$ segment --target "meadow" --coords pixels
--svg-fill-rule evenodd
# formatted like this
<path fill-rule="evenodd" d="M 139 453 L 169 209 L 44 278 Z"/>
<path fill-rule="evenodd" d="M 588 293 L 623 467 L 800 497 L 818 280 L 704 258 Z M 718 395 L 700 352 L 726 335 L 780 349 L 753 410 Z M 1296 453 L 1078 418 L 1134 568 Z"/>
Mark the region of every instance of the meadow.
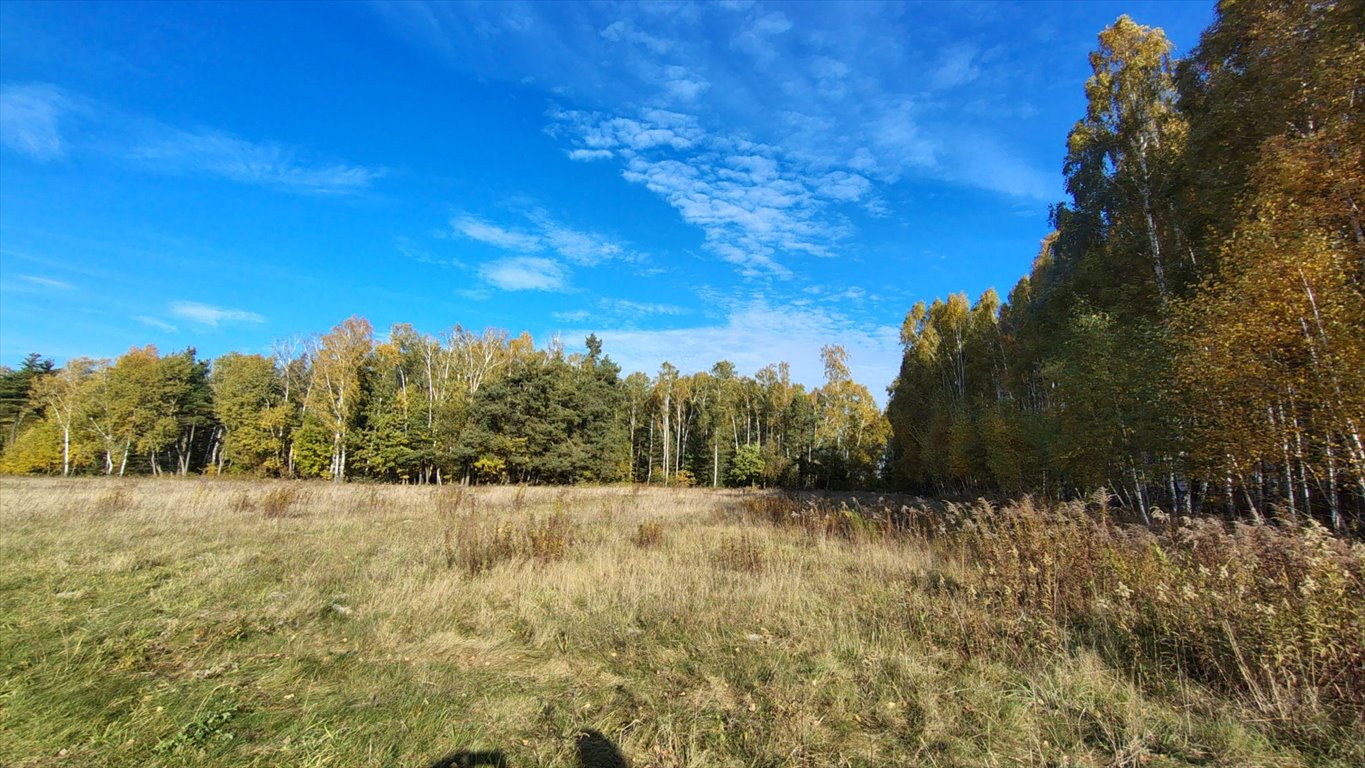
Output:
<path fill-rule="evenodd" d="M 580 766 L 583 733 L 599 734 L 634 766 L 1006 766 L 1359 765 L 1365 757 L 1365 548 L 1316 528 L 1160 518 L 1152 529 L 1119 525 L 1096 503 L 950 504 L 906 497 L 793 495 L 700 489 L 408 486 L 217 480 L 5 478 L 0 483 L 0 766 L 433 766 L 457 752 L 499 754 L 506 766 Z"/>

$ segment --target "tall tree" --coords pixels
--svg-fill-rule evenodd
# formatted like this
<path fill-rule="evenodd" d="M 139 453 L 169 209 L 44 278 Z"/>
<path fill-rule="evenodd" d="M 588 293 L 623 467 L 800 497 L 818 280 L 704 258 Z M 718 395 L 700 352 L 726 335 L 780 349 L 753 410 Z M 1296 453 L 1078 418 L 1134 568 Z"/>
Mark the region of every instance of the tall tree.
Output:
<path fill-rule="evenodd" d="M 62 448 L 62 476 L 69 476 L 71 472 L 73 431 L 80 428 L 81 403 L 83 391 L 96 366 L 95 361 L 85 358 L 73 358 L 53 375 L 40 377 L 33 382 L 32 399 L 44 409 L 48 418 L 54 421 L 60 429 Z"/>
<path fill-rule="evenodd" d="M 616 365 L 602 355 L 599 341 L 589 336 L 587 355 L 564 357 L 561 348 L 517 355 L 505 375 L 480 388 L 471 403 L 468 428 L 462 433 L 455 452 L 469 470 L 488 479 L 502 477 L 520 482 L 554 482 L 613 481 L 625 475 L 627 458 L 620 414 L 624 398 Z"/>
<path fill-rule="evenodd" d="M 209 361 L 197 359 L 195 349 L 189 348 L 181 352 L 163 357 L 160 361 L 160 381 L 171 417 L 175 424 L 175 436 L 172 446 L 176 456 L 176 473 L 182 477 L 188 475 L 195 462 L 195 456 L 204 457 L 203 447 L 211 443 L 215 425 L 212 404 L 212 392 L 209 380 Z"/>
<path fill-rule="evenodd" d="M 166 450 L 173 445 L 179 433 L 175 400 L 180 382 L 169 376 L 156 347 L 149 345 L 143 348 L 132 348 L 107 368 L 98 369 L 92 398 L 84 398 L 90 411 L 87 418 L 100 437 L 104 447 L 106 474 L 113 474 L 116 460 L 120 477 L 127 471 L 130 458 L 136 455 L 146 459 L 146 467 L 156 474 L 161 473 L 161 460 Z"/>
<path fill-rule="evenodd" d="M 234 470 L 263 474 L 280 474 L 286 470 L 285 440 L 289 419 L 289 409 L 284 396 L 284 383 L 273 361 L 261 355 L 246 355 L 234 352 L 221 356 L 214 361 L 210 378 L 215 416 L 223 434 L 213 460 L 220 472 L 225 465 Z"/>
<path fill-rule="evenodd" d="M 362 382 L 373 347 L 373 328 L 365 318 L 351 316 L 318 340 L 311 354 L 313 383 L 309 395 L 309 407 L 326 429 L 331 441 L 331 453 L 328 475 L 337 483 L 346 481 L 348 441 L 361 406 Z"/>
<path fill-rule="evenodd" d="M 41 406 L 35 402 L 31 396 L 32 387 L 37 378 L 51 374 L 54 367 L 53 360 L 43 358 L 37 353 L 30 353 L 21 363 L 17 369 L 11 370 L 6 367 L 0 367 L 0 452 L 14 443 L 23 427 L 30 421 L 41 417 Z"/>
<path fill-rule="evenodd" d="M 1092 247 L 1103 251 L 1104 274 L 1112 274 L 1131 255 L 1142 254 L 1149 279 L 1138 284 L 1153 285 L 1156 302 L 1164 310 L 1174 288 L 1168 275 L 1174 224 L 1169 199 L 1187 128 L 1176 107 L 1175 81 L 1170 57 L 1171 45 L 1161 30 L 1135 24 L 1128 16 L 1123 16 L 1099 34 L 1099 47 L 1090 57 L 1093 76 L 1086 82 L 1087 112 L 1069 134 L 1066 167 L 1067 186 L 1088 237 L 1079 241 L 1077 258 L 1085 258 Z M 1096 281 L 1106 288 L 1113 283 L 1102 276 Z"/>
<path fill-rule="evenodd" d="M 673 455 L 674 403 L 679 376 L 678 368 L 667 362 L 663 362 L 655 381 L 654 396 L 657 404 L 659 421 L 661 425 L 662 473 L 665 484 L 672 483 L 676 469 L 671 459 Z"/>
<path fill-rule="evenodd" d="M 889 424 L 867 389 L 853 380 L 847 365 L 848 354 L 840 345 L 826 345 L 822 352 L 827 382 L 818 390 L 819 416 L 816 437 L 826 461 L 826 486 L 844 488 L 870 487 L 880 476 L 882 460 L 889 435 Z"/>

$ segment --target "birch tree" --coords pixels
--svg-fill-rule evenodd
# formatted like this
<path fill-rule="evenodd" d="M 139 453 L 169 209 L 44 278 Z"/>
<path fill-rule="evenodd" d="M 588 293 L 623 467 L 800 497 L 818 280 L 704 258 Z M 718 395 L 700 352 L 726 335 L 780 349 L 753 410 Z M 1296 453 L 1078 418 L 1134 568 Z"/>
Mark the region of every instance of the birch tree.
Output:
<path fill-rule="evenodd" d="M 335 483 L 345 482 L 347 468 L 348 439 L 361 405 L 362 379 L 373 348 L 373 328 L 365 318 L 351 316 L 319 339 L 311 353 L 313 384 L 309 393 L 308 406 L 321 420 L 331 437 L 331 460 L 328 473 Z"/>
<path fill-rule="evenodd" d="M 62 474 L 67 477 L 71 474 L 73 429 L 77 428 L 81 412 L 83 391 L 97 366 L 97 362 L 88 358 L 77 357 L 70 360 L 60 369 L 53 374 L 37 378 L 33 383 L 32 396 L 45 410 L 48 417 L 59 426 L 62 440 Z"/>

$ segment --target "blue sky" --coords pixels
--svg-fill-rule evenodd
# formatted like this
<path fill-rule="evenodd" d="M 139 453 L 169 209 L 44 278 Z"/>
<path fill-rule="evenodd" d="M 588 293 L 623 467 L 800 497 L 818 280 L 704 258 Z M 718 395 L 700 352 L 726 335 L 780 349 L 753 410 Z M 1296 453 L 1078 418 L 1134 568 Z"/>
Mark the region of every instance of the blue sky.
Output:
<path fill-rule="evenodd" d="M 1050 203 L 1062 200 L 1061 163 L 1066 132 L 1083 111 L 1083 85 L 1097 32 L 1122 13 L 1165 30 L 1183 54 L 1212 19 L 1211 3 L 979 3 L 881 4 L 650 3 L 320 4 L 23 3 L 0 2 L 0 362 L 14 365 L 27 353 L 116 357 L 132 345 L 195 346 L 202 355 L 269 350 L 274 340 L 327 329 L 351 314 L 365 315 L 381 333 L 398 321 L 432 333 L 454 325 L 529 330 L 540 344 L 558 333 L 573 348 L 591 330 L 625 369 L 655 371 L 664 359 L 689 372 L 729 358 L 745 373 L 783 359 L 801 383 L 819 384 L 821 345 L 844 344 L 855 376 L 882 398 L 899 365 L 898 327 L 910 305 L 955 291 L 1009 290 L 1036 253 Z"/>

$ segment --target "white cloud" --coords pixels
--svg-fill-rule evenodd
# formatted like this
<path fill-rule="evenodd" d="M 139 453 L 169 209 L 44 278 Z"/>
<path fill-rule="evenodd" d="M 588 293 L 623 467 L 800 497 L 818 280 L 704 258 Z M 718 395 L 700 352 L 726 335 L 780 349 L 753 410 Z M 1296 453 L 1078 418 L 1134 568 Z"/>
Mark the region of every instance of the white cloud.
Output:
<path fill-rule="evenodd" d="M 993 191 L 1034 206 L 1055 199 L 1060 190 L 1050 166 L 1027 159 L 1008 127 L 1015 116 L 998 109 L 992 120 L 963 121 L 967 103 L 1022 104 L 1033 82 L 1000 74 L 1012 54 L 1008 43 L 984 50 L 980 40 L 958 30 L 951 44 L 936 43 L 960 21 L 971 22 L 976 10 L 951 8 L 920 13 L 895 6 L 847 3 L 815 7 L 744 5 L 737 11 L 718 5 L 684 5 L 687 19 L 660 4 L 637 6 L 581 6 L 578 24 L 568 24 L 547 5 L 518 6 L 539 21 L 517 32 L 474 6 L 419 5 L 386 6 L 382 12 L 395 24 L 445 52 L 460 51 L 460 66 L 512 82 L 529 75 L 577 108 L 551 108 L 547 133 L 561 140 L 570 160 L 613 162 L 625 178 L 656 193 L 702 232 L 706 250 L 750 277 L 787 276 L 799 271 L 797 259 L 807 255 L 838 255 L 851 232 L 852 210 L 886 216 L 888 189 L 909 177 Z M 499 29 L 496 49 L 468 32 L 485 21 Z M 968 18 L 934 23 L 933 14 Z M 735 162 L 757 157 L 766 167 Z"/>
<path fill-rule="evenodd" d="M 663 86 L 669 95 L 679 101 L 688 103 L 696 101 L 711 85 L 703 78 L 692 73 L 687 68 L 675 65 L 665 68 Z"/>
<path fill-rule="evenodd" d="M 578 122 L 576 127 L 581 133 L 581 141 L 589 150 L 606 150 L 621 149 L 636 152 L 657 148 L 670 148 L 674 150 L 686 150 L 693 146 L 706 135 L 694 117 L 671 111 L 653 109 L 647 111 L 638 119 L 615 116 L 611 117 L 595 116 L 599 119 Z M 551 114 L 562 114 L 553 110 Z M 575 113 L 562 113 L 567 116 Z"/>
<path fill-rule="evenodd" d="M 1025 101 L 1038 82 L 1008 73 L 1010 59 L 1033 54 L 1031 39 L 984 48 L 978 9 L 969 4 L 917 11 L 894 4 L 849 3 L 776 8 L 747 4 L 738 13 L 719 4 L 666 4 L 581 6 L 577 23 L 569 23 L 548 4 L 517 6 L 533 22 L 513 25 L 480 6 L 416 2 L 377 7 L 399 31 L 482 75 L 517 82 L 526 76 L 599 111 L 598 136 L 583 135 L 573 151 L 574 159 L 604 159 L 598 152 L 622 144 L 640 150 L 665 144 L 684 151 L 699 138 L 680 132 L 649 134 L 609 120 L 638 120 L 641 109 L 659 108 L 707 118 L 708 133 L 781 146 L 791 158 L 809 162 L 811 171 L 854 170 L 876 184 L 891 184 L 909 174 L 1002 192 L 990 173 L 965 162 L 973 141 L 960 130 L 965 101 L 982 100 L 1008 112 L 1008 105 Z M 991 125 L 992 137 L 1014 164 L 1027 164 L 1005 120 Z M 1050 202 L 1060 190 L 1022 192 L 1029 200 Z M 470 33 L 489 23 L 499 31 L 496 42 Z"/>
<path fill-rule="evenodd" d="M 868 179 L 860 175 L 843 171 L 832 171 L 814 181 L 815 188 L 821 193 L 835 200 L 850 201 L 857 201 L 872 194 L 872 184 Z"/>
<path fill-rule="evenodd" d="M 915 100 L 905 96 L 889 97 L 875 107 L 866 128 L 879 156 L 874 159 L 874 171 L 889 179 L 897 179 L 906 168 L 935 169 L 939 164 L 940 143 L 926 138 L 921 134 Z"/>
<path fill-rule="evenodd" d="M 154 317 L 143 315 L 138 315 L 131 318 L 136 321 L 145 325 L 156 328 L 167 333 L 176 333 L 178 329 L 176 326 L 165 321 Z"/>
<path fill-rule="evenodd" d="M 159 172 L 179 174 L 207 174 L 238 182 L 313 194 L 347 194 L 365 189 L 385 173 L 385 169 L 343 164 L 310 164 L 297 161 L 294 151 L 277 145 L 255 143 L 214 131 L 195 132 L 158 127 L 129 151 L 129 158 Z"/>
<path fill-rule="evenodd" d="M 570 272 L 568 265 L 591 267 L 609 261 L 640 262 L 644 257 L 628 249 L 626 245 L 607 235 L 570 226 L 559 221 L 543 208 L 530 207 L 517 214 L 518 224 L 497 223 L 471 214 L 460 214 L 451 219 L 451 227 L 457 235 L 520 255 L 492 260 L 479 266 L 478 274 L 487 286 L 503 290 L 568 291 Z M 486 288 L 467 289 L 462 295 L 479 300 L 489 295 Z"/>
<path fill-rule="evenodd" d="M 542 208 L 532 207 L 521 212 L 518 217 L 530 225 L 529 229 L 520 226 L 493 222 L 486 219 L 467 214 L 458 215 L 451 220 L 453 230 L 464 237 L 505 250 L 526 255 L 548 251 L 566 261 L 579 266 L 594 266 L 608 260 L 635 260 L 639 258 L 622 243 L 602 233 L 578 229 L 558 221 Z"/>
<path fill-rule="evenodd" d="M 40 287 L 61 290 L 74 290 L 75 286 L 60 280 L 39 276 L 21 274 L 15 276 L 21 280 Z"/>
<path fill-rule="evenodd" d="M 991 137 L 975 131 L 964 131 L 964 135 L 970 136 L 973 140 L 969 148 L 964 147 L 953 156 L 954 172 L 961 181 L 974 180 L 976 185 L 1013 197 L 1017 201 L 1051 199 L 1056 196 L 1057 178 L 1055 174 L 1046 173 L 1021 160 Z"/>
<path fill-rule="evenodd" d="M 608 159 L 614 156 L 613 151 L 602 149 L 573 149 L 568 154 L 570 159 L 578 161 L 588 161 Z"/>
<path fill-rule="evenodd" d="M 574 310 L 572 311 L 565 311 L 552 313 L 553 318 L 561 322 L 582 322 L 588 319 L 592 314 L 585 310 Z"/>
<path fill-rule="evenodd" d="M 733 49 L 748 53 L 761 64 L 769 64 L 778 57 L 777 47 L 771 38 L 782 34 L 792 29 L 792 22 L 782 11 L 776 11 L 758 18 L 732 38 L 730 44 Z"/>
<path fill-rule="evenodd" d="M 175 316 L 200 325 L 211 327 L 216 327 L 224 323 L 264 323 L 264 317 L 257 313 L 239 309 L 222 308 L 197 302 L 185 301 L 175 301 L 170 306 L 170 313 Z"/>
<path fill-rule="evenodd" d="M 535 235 L 503 227 L 472 216 L 464 215 L 452 219 L 451 224 L 454 230 L 468 238 L 502 249 L 523 252 L 535 252 L 543 249 L 541 238 Z"/>
<path fill-rule="evenodd" d="M 600 307 L 615 314 L 639 316 L 650 315 L 681 315 L 689 313 L 686 308 L 675 305 L 651 302 L 639 302 L 622 299 L 602 299 L 597 303 Z"/>
<path fill-rule="evenodd" d="M 70 100 L 57 88 L 43 83 L 0 87 L 0 143 L 39 160 L 52 160 L 65 155 L 65 146 L 59 131 L 59 120 L 71 105 Z"/>
<path fill-rule="evenodd" d="M 395 244 L 396 250 L 405 257 L 421 263 L 463 270 L 467 268 L 466 264 L 458 259 L 446 257 L 437 257 L 425 249 L 415 244 L 406 237 L 400 237 Z M 440 232 L 438 237 L 442 238 L 446 237 L 445 232 Z"/>
<path fill-rule="evenodd" d="M 852 70 L 850 66 L 844 62 L 827 56 L 821 56 L 813 59 L 810 63 L 810 70 L 817 78 L 828 83 L 832 83 L 843 80 L 848 77 Z"/>
<path fill-rule="evenodd" d="M 543 291 L 563 291 L 566 286 L 566 275 L 561 265 L 551 259 L 523 256 L 495 260 L 481 265 L 479 269 L 480 276 L 488 283 L 503 290 L 516 291 L 528 290 Z"/>
<path fill-rule="evenodd" d="M 60 123 L 74 117 L 84 118 L 77 135 L 81 148 L 96 155 L 128 161 L 147 171 L 183 175 L 210 175 L 238 182 L 309 194 L 347 194 L 366 189 L 387 170 L 344 163 L 307 162 L 299 159 L 295 150 L 277 144 L 253 142 L 214 130 L 185 131 L 150 119 L 124 113 L 44 83 L 0 87 L 0 143 L 39 159 L 49 160 L 65 156 L 72 147 L 59 131 Z"/>
<path fill-rule="evenodd" d="M 622 177 L 659 195 L 677 210 L 684 220 L 702 229 L 708 250 L 739 268 L 744 275 L 789 277 L 792 271 L 781 262 L 784 255 L 830 255 L 833 243 L 846 235 L 845 219 L 830 207 L 832 203 L 855 201 L 872 193 L 867 178 L 843 170 L 815 175 L 809 165 L 777 148 L 723 135 L 707 135 L 693 117 L 665 110 L 647 110 L 630 119 L 580 111 L 551 110 L 560 127 L 584 143 L 610 150 L 626 161 Z M 666 136 L 682 136 L 680 141 L 662 140 Z"/>
<path fill-rule="evenodd" d="M 969 43 L 961 43 L 947 48 L 941 53 L 939 65 L 932 74 L 931 83 L 935 88 L 944 89 L 958 87 L 972 82 L 978 78 L 980 71 L 977 65 L 977 47 Z"/>
<path fill-rule="evenodd" d="M 621 245 L 607 237 L 596 233 L 577 230 L 553 221 L 543 212 L 537 211 L 530 214 L 530 218 L 540 226 L 546 243 L 552 250 L 573 263 L 585 266 L 592 266 L 604 261 L 622 257 L 626 252 Z"/>
<path fill-rule="evenodd" d="M 865 384 L 882 405 L 886 400 L 886 389 L 898 373 L 901 353 L 898 327 L 860 324 L 837 312 L 816 306 L 798 305 L 774 306 L 760 299 L 732 307 L 723 322 L 710 325 L 660 330 L 616 330 L 597 328 L 593 330 L 603 341 L 605 350 L 627 371 L 655 372 L 665 360 L 687 372 L 706 370 L 721 359 L 731 360 L 741 372 L 751 373 L 768 364 L 784 361 L 790 364 L 792 379 L 809 387 L 821 385 L 824 375 L 820 352 L 823 346 L 836 342 L 843 345 L 850 355 L 850 368 L 856 381 Z M 567 332 L 570 336 L 587 330 Z"/>
<path fill-rule="evenodd" d="M 629 43 L 643 48 L 654 54 L 659 55 L 668 53 L 673 46 L 672 42 L 664 38 L 640 31 L 627 19 L 620 19 L 610 24 L 599 32 L 601 37 L 614 43 Z"/>

